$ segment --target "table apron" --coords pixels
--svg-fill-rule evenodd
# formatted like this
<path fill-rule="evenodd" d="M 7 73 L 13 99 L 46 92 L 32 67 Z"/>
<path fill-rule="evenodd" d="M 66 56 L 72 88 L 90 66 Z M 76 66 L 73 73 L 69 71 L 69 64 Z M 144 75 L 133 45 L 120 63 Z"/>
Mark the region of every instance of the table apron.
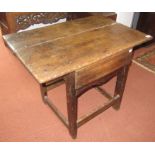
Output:
<path fill-rule="evenodd" d="M 101 60 L 97 62 L 83 68 L 77 71 L 75 71 L 75 88 L 78 89 L 102 77 L 107 75 L 112 72 L 130 63 L 132 58 L 132 54 L 127 51 L 127 52 L 124 53 L 120 55 L 118 55 L 112 58 L 110 58 L 105 61 L 106 60 Z"/>

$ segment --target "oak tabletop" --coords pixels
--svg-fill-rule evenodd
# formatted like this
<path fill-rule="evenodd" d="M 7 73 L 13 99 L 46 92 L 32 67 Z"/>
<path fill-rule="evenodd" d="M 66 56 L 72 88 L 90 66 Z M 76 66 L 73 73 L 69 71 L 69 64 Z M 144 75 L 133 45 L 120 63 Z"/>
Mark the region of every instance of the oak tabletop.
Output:
<path fill-rule="evenodd" d="M 27 31 L 18 33 L 15 33 L 3 36 L 4 40 L 7 45 L 16 55 L 24 65 L 31 73 L 36 79 L 39 83 L 43 83 L 48 82 L 57 78 L 65 75 L 71 72 L 75 72 L 81 68 L 82 68 L 98 61 L 119 54 L 125 50 L 129 50 L 129 49 L 146 41 L 152 38 L 141 32 L 134 30 L 105 17 L 101 16 L 91 16 L 88 17 L 66 22 L 45 27 Z"/>

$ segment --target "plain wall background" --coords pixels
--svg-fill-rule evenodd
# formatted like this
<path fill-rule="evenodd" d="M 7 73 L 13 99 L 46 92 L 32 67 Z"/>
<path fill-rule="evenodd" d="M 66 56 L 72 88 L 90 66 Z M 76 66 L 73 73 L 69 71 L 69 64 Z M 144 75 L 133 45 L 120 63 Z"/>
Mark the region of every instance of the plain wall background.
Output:
<path fill-rule="evenodd" d="M 134 17 L 134 12 L 116 12 L 117 14 L 117 22 L 118 22 L 130 27 L 132 26 L 132 22 Z"/>

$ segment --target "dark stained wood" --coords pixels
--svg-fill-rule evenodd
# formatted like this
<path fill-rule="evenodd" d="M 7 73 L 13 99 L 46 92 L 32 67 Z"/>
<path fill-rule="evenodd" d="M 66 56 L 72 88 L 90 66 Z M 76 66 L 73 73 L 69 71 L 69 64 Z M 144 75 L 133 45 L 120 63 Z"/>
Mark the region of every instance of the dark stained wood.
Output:
<path fill-rule="evenodd" d="M 153 35 L 153 39 L 145 44 L 143 45 L 148 45 L 155 42 L 155 12 L 140 12 L 140 14 L 137 25 L 136 29 L 140 31 L 151 35 L 152 37 Z"/>
<path fill-rule="evenodd" d="M 44 100 L 45 104 L 46 102 L 47 104 L 52 110 L 61 121 L 67 128 L 69 128 L 68 121 L 65 117 L 57 108 L 53 103 L 48 97 L 45 97 Z"/>
<path fill-rule="evenodd" d="M 3 35 L 6 34 L 8 34 L 6 33 L 10 30 L 8 30 L 8 26 L 7 22 L 6 15 L 4 12 L 0 12 L 0 28 Z"/>
<path fill-rule="evenodd" d="M 105 17 L 109 18 L 116 21 L 117 15 L 115 12 L 89 12 L 90 15 L 95 15 L 93 16 L 101 15 Z"/>
<path fill-rule="evenodd" d="M 53 83 L 50 85 L 48 86 L 47 84 L 47 90 L 50 90 L 55 88 L 63 84 L 64 84 L 64 80 L 61 80 L 55 83 Z"/>
<path fill-rule="evenodd" d="M 96 87 L 101 86 L 106 83 L 111 79 L 117 75 L 117 72 L 120 70 L 117 70 L 101 78 L 96 80 L 91 83 L 89 83 L 83 87 L 80 88 L 76 90 L 76 96 L 79 97 L 87 91 L 91 89 Z"/>
<path fill-rule="evenodd" d="M 47 92 L 47 88 L 45 83 L 40 85 L 42 99 L 44 103 L 48 105 L 57 116 L 66 127 L 69 128 L 68 121 L 65 117 L 57 108 L 53 103 L 48 97 Z"/>
<path fill-rule="evenodd" d="M 38 81 L 40 83 L 44 83 L 56 78 L 62 76 L 80 69 L 98 61 L 103 60 L 107 58 L 118 54 L 118 53 L 137 45 L 150 39 L 145 37 L 145 34 L 131 29 L 120 24 L 114 23 L 110 19 L 106 19 L 102 17 L 91 16 L 91 17 L 76 20 L 51 26 L 45 28 L 41 28 L 37 30 L 33 30 L 28 32 L 24 32 L 17 34 L 8 35 L 4 36 L 4 39 L 10 48 L 15 52 L 17 56 L 26 67 Z"/>
<path fill-rule="evenodd" d="M 116 103 L 117 103 L 118 98 L 119 100 L 119 95 L 117 95 L 109 101 L 107 103 L 100 106 L 92 110 L 89 114 L 85 115 L 78 119 L 77 123 L 77 127 L 79 127 L 86 123 L 87 122 L 92 119 L 96 116 L 98 115 L 112 106 Z"/>
<path fill-rule="evenodd" d="M 113 56 L 107 58 L 107 59 L 99 61 L 88 66 L 84 67 L 81 69 L 76 71 L 76 81 L 75 86 L 76 84 L 76 89 L 78 89 L 83 86 L 104 76 L 107 75 L 113 71 L 114 71 L 123 66 L 127 64 L 132 60 L 130 58 L 129 60 L 130 54 L 127 50 L 126 52 L 121 52 L 123 53 L 119 54 L 118 55 L 113 57 Z"/>
<path fill-rule="evenodd" d="M 117 101 L 117 103 L 113 105 L 113 108 L 117 110 L 120 109 L 121 102 L 123 95 L 125 87 L 126 82 L 129 69 L 130 64 L 126 65 L 121 69 L 120 70 L 117 74 L 117 78 L 115 90 L 114 96 L 119 95 L 120 97 Z"/>
<path fill-rule="evenodd" d="M 151 36 L 146 36 L 146 34 L 131 29 L 101 16 L 92 16 L 90 17 L 84 18 L 39 29 L 15 34 L 7 35 L 3 37 L 6 43 L 28 70 L 35 78 L 39 82 L 43 101 L 49 105 L 54 112 L 69 130 L 70 135 L 75 139 L 77 135 L 77 128 L 96 116 L 107 109 L 112 106 L 116 109 L 120 108 L 120 103 L 123 95 L 129 66 L 131 64 L 133 53 L 129 49 L 151 39 Z M 117 76 L 117 80 L 114 97 L 111 96 L 103 90 L 99 90 L 105 95 L 111 100 L 107 104 L 97 108 L 87 115 L 77 121 L 78 107 L 78 98 L 85 92 L 90 89 L 108 82 L 113 76 Z M 48 98 L 47 91 L 62 83 L 64 81 L 66 85 L 67 108 L 68 114 L 68 120 L 60 113 L 56 107 Z"/>
<path fill-rule="evenodd" d="M 103 95 L 110 100 L 111 98 L 112 100 L 112 96 L 106 91 L 101 87 L 99 86 L 95 88 L 97 89 L 96 90 L 102 94 Z"/>
<path fill-rule="evenodd" d="M 47 88 L 45 83 L 41 84 L 40 83 L 40 88 L 42 100 L 44 101 L 44 98 L 47 97 Z"/>
<path fill-rule="evenodd" d="M 66 85 L 66 89 L 67 103 L 68 119 L 69 125 L 69 129 L 70 135 L 73 137 L 71 138 L 76 138 L 77 134 L 77 113 L 78 115 L 77 106 L 77 100 L 75 86 L 75 73 L 73 72 L 74 73 L 70 73 L 65 79 Z"/>
<path fill-rule="evenodd" d="M 70 12 L 72 13 L 68 13 L 68 19 L 70 20 L 74 20 L 80 18 L 82 18 L 95 15 L 96 16 L 97 15 L 101 15 L 105 17 L 110 18 L 114 20 L 116 20 L 117 14 L 113 12 Z"/>

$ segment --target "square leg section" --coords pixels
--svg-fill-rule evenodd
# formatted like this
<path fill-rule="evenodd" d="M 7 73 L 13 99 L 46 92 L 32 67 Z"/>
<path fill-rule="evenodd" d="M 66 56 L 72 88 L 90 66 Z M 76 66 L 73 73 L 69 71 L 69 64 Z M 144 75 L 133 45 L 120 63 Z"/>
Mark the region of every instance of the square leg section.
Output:
<path fill-rule="evenodd" d="M 128 74 L 129 69 L 129 65 L 128 65 L 124 66 L 124 67 L 119 70 L 121 71 L 118 71 L 117 75 L 117 79 L 115 89 L 114 95 L 117 95 L 117 93 L 120 97 L 116 104 L 114 105 L 113 106 L 114 109 L 119 110 L 120 108 L 121 103 L 125 87 Z"/>

